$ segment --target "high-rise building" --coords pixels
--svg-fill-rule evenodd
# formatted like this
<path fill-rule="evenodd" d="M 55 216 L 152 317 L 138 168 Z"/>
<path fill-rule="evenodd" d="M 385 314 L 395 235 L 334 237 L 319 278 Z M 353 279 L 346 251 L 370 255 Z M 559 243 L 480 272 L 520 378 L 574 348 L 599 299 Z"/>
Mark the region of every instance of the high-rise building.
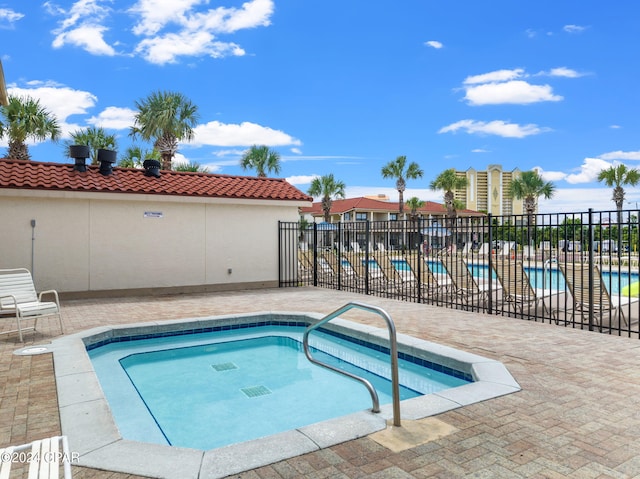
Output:
<path fill-rule="evenodd" d="M 465 171 L 456 171 L 457 175 L 467 179 L 467 188 L 454 191 L 455 199 L 463 203 L 467 209 L 489 213 L 500 216 L 505 215 L 519 215 L 524 214 L 523 201 L 513 198 L 510 194 L 510 187 L 512 180 L 520 176 L 521 172 L 518 168 L 511 171 L 503 171 L 502 166 L 494 164 L 488 166 L 486 171 L 480 171 L 470 168 Z"/>

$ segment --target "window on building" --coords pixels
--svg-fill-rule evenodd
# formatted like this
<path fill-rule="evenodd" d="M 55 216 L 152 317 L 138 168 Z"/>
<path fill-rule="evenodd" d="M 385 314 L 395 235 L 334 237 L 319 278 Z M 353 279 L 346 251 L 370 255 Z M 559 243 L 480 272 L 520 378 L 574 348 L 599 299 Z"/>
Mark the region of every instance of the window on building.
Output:
<path fill-rule="evenodd" d="M 356 221 L 366 221 L 367 219 L 367 213 L 365 212 L 356 212 Z"/>
<path fill-rule="evenodd" d="M 344 221 L 351 221 L 351 212 L 345 212 L 343 216 Z"/>
<path fill-rule="evenodd" d="M 389 216 L 389 220 L 392 221 L 397 221 L 398 219 L 398 213 L 390 213 Z"/>

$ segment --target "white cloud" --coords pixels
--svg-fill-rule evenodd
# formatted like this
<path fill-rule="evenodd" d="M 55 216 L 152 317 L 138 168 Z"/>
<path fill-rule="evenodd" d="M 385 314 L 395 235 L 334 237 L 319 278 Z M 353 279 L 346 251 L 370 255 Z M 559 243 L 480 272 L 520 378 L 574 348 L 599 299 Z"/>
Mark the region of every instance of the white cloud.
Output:
<path fill-rule="evenodd" d="M 55 36 L 51 46 L 55 48 L 60 48 L 66 45 L 72 45 L 82 48 L 91 54 L 112 56 L 116 54 L 115 50 L 104 39 L 103 33 L 109 29 L 101 24 L 111 13 L 111 9 L 105 6 L 98 0 L 77 0 L 68 11 L 50 2 L 43 4 L 50 14 L 63 17 L 56 29 L 52 32 Z"/>
<path fill-rule="evenodd" d="M 623 128 L 620 125 L 614 124 L 609 126 L 611 127 L 609 128 L 614 129 L 618 129 Z"/>
<path fill-rule="evenodd" d="M 319 176 L 320 175 L 295 175 L 286 178 L 285 177 L 286 181 L 293 185 L 305 185 L 310 184 L 313 180 L 315 178 Z"/>
<path fill-rule="evenodd" d="M 491 151 L 486 149 L 481 148 L 477 148 L 470 151 L 473 153 L 487 153 Z"/>
<path fill-rule="evenodd" d="M 301 145 L 300 141 L 281 131 L 262 126 L 254 123 L 246 122 L 239 124 L 224 124 L 217 121 L 213 121 L 202 125 L 198 125 L 194 130 L 194 139 L 191 144 L 197 146 L 209 145 L 210 146 L 250 146 L 254 144 L 272 146 Z"/>
<path fill-rule="evenodd" d="M 72 132 L 80 128 L 78 125 L 66 122 L 71 115 L 86 114 L 88 110 L 94 106 L 97 100 L 96 96 L 88 92 L 80 90 L 75 90 L 68 87 L 53 83 L 41 82 L 34 81 L 29 83 L 35 88 L 22 88 L 11 86 L 8 89 L 8 94 L 16 96 L 28 96 L 39 100 L 40 104 L 44 107 L 57 118 L 62 131 L 62 135 L 65 139 Z"/>
<path fill-rule="evenodd" d="M 563 26 L 563 30 L 568 33 L 581 33 L 587 29 L 588 27 L 570 24 Z"/>
<path fill-rule="evenodd" d="M 551 86 L 547 85 L 534 85 L 521 80 L 514 80 L 500 83 L 488 83 L 466 88 L 466 92 L 465 99 L 472 105 L 507 104 L 527 104 L 545 101 L 560 101 L 564 97 L 553 94 Z"/>
<path fill-rule="evenodd" d="M 612 152 L 605 153 L 597 157 L 604 160 L 640 160 L 640 151 L 614 151 Z"/>
<path fill-rule="evenodd" d="M 425 42 L 425 45 L 429 46 L 435 49 L 439 49 L 443 48 L 443 44 L 441 42 L 433 40 Z"/>
<path fill-rule="evenodd" d="M 213 58 L 245 55 L 244 49 L 235 43 L 218 39 L 219 35 L 232 34 L 240 30 L 270 25 L 274 9 L 274 0 L 247 0 L 238 7 L 226 7 L 208 8 L 209 0 L 139 0 L 123 14 L 129 15 L 122 18 L 135 18 L 129 30 L 140 39 L 131 52 L 117 52 L 113 46 L 125 44 L 117 39 L 110 43 L 105 39 L 107 34 L 116 35 L 107 28 L 107 22 L 122 24 L 120 20 L 113 20 L 112 16 L 124 13 L 104 6 L 112 2 L 108 0 L 76 0 L 70 8 L 66 9 L 49 1 L 44 4 L 49 14 L 61 17 L 54 34 L 53 47 L 58 48 L 70 45 L 79 47 L 94 55 L 136 54 L 153 64 L 175 63 L 182 56 L 209 56 Z"/>
<path fill-rule="evenodd" d="M 302 152 L 300 148 L 294 148 L 296 147 L 292 148 L 291 147 L 290 151 L 295 154 L 299 154 L 298 155 L 302 154 Z"/>
<path fill-rule="evenodd" d="M 207 55 L 213 58 L 220 58 L 231 55 L 234 56 L 243 56 L 246 52 L 237 45 L 233 43 L 227 43 L 214 41 L 214 37 L 209 33 L 205 31 L 183 31 L 179 33 L 169 33 L 165 35 L 142 40 L 135 49 L 135 52 L 151 63 L 162 65 L 168 63 L 175 63 L 180 56 L 198 56 Z"/>
<path fill-rule="evenodd" d="M 87 123 L 94 126 L 109 129 L 121 130 L 130 128 L 134 123 L 134 118 L 137 112 L 131 109 L 111 106 L 106 108 L 97 116 L 93 116 L 87 120 Z"/>
<path fill-rule="evenodd" d="M 511 70 L 504 69 L 482 74 L 467 77 L 464 81 L 464 85 L 470 85 L 500 82 L 508 81 L 523 77 L 525 73 L 523 69 L 513 69 Z"/>
<path fill-rule="evenodd" d="M 218 150 L 213 152 L 212 154 L 217 157 L 223 158 L 224 157 L 232 156 L 239 157 L 243 155 L 246 150 L 240 149 L 233 149 L 229 150 Z M 233 160 L 236 161 L 237 163 L 237 160 Z"/>
<path fill-rule="evenodd" d="M 8 8 L 0 8 L 0 28 L 4 26 L 8 27 L 12 27 L 14 23 L 20 20 L 24 17 L 24 14 L 20 13 Z"/>
<path fill-rule="evenodd" d="M 565 179 L 567 175 L 565 172 L 555 171 L 545 171 L 540 167 L 537 166 L 532 168 L 532 170 L 536 170 L 542 179 L 545 181 L 557 182 Z"/>
<path fill-rule="evenodd" d="M 609 168 L 612 164 L 600 158 L 585 158 L 582 164 L 579 168 L 579 172 L 568 174 L 565 179 L 568 183 L 573 184 L 589 183 L 597 181 L 597 178 L 601 170 Z"/>
<path fill-rule="evenodd" d="M 88 52 L 95 55 L 114 56 L 116 52 L 113 47 L 107 44 L 103 36 L 106 27 L 95 25 L 84 25 L 77 28 L 58 34 L 51 45 L 55 48 L 60 48 L 66 44 L 73 45 L 82 48 Z"/>
<path fill-rule="evenodd" d="M 274 5 L 272 0 L 253 0 L 243 3 L 241 8 L 226 8 L 222 7 L 200 11 L 195 10 L 197 6 L 206 2 L 199 0 L 139 0 L 129 11 L 140 16 L 140 20 L 133 28 L 133 33 L 144 37 L 134 50 L 149 62 L 157 64 L 174 63 L 180 56 L 209 56 L 213 58 L 219 58 L 227 56 L 241 56 L 246 53 L 238 44 L 217 40 L 217 34 L 229 34 L 240 30 L 270 25 L 270 18 L 273 13 Z"/>
<path fill-rule="evenodd" d="M 551 69 L 547 74 L 551 76 L 571 78 L 577 78 L 585 75 L 572 69 L 565 67 L 558 67 Z"/>
<path fill-rule="evenodd" d="M 462 130 L 470 134 L 474 134 L 495 135 L 510 138 L 523 138 L 527 136 L 534 135 L 549 131 L 550 129 L 540 127 L 534 124 L 521 125 L 513 123 L 509 123 L 499 120 L 488 122 L 466 119 L 451 124 L 440 129 L 438 133 L 456 132 Z"/>
<path fill-rule="evenodd" d="M 137 35 L 150 36 L 154 35 L 164 28 L 167 24 L 185 22 L 185 13 L 189 12 L 194 6 L 202 3 L 202 0 L 139 0 L 134 6 L 129 9 L 129 12 L 139 17 L 139 21 L 133 28 L 133 33 Z"/>
<path fill-rule="evenodd" d="M 586 212 L 590 207 L 597 211 L 611 210 L 613 206 L 611 199 L 611 190 L 607 188 L 556 188 L 553 197 L 548 200 L 540 198 L 538 204 L 539 213 L 565 213 Z"/>

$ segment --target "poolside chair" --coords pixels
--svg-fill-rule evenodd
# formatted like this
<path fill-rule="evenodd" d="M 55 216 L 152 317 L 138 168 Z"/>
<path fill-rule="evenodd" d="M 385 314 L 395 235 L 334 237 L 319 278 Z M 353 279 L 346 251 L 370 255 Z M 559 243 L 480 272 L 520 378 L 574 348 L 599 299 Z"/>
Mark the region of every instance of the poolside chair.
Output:
<path fill-rule="evenodd" d="M 529 310 L 533 307 L 536 313 L 540 307 L 543 315 L 548 309 L 544 300 L 558 294 L 558 292 L 553 292 L 549 289 L 545 289 L 533 288 L 528 275 L 524 268 L 522 261 L 518 260 L 497 260 L 492 263 L 492 267 L 502 288 L 503 294 L 503 299 L 509 307 L 513 307 L 514 312 L 524 313 L 525 305 Z"/>
<path fill-rule="evenodd" d="M 630 309 L 630 305 L 638 302 L 640 298 L 618 295 L 610 295 L 606 287 L 598 266 L 592 265 L 593 287 L 593 311 L 595 324 L 602 326 L 608 326 L 603 324 L 605 313 L 609 313 L 609 319 L 618 317 L 628 328 L 629 323 L 625 315 L 625 309 Z M 589 271 L 591 266 L 587 263 L 566 263 L 560 262 L 559 267 L 565 279 L 566 284 L 573 299 L 572 308 L 568 311 L 572 320 L 576 313 L 580 314 L 582 320 L 589 315 L 590 298 L 589 289 Z"/>
<path fill-rule="evenodd" d="M 500 285 L 491 283 L 491 274 L 486 281 L 475 277 L 468 268 L 467 263 L 458 255 L 453 254 L 442 257 L 442 262 L 449 276 L 451 282 L 453 295 L 458 298 L 461 304 L 467 306 L 479 303 L 485 308 L 489 298 L 489 293 L 501 289 Z"/>
<path fill-rule="evenodd" d="M 17 446 L 9 446 L 5 448 L 0 448 L 0 455 L 3 459 L 0 463 L 0 478 L 5 479 L 10 477 L 12 465 L 22 463 L 28 463 L 29 467 L 28 472 L 28 478 L 51 479 L 60 477 L 60 468 L 62 468 L 65 479 L 72 479 L 71 463 L 74 458 L 69 450 L 68 441 L 66 436 L 55 436 L 53 437 L 34 441 L 30 443 Z M 5 460 L 5 458 L 10 459 L 14 457 L 24 457 L 26 460 Z"/>
<path fill-rule="evenodd" d="M 487 256 L 489 255 L 491 251 L 490 244 L 488 243 L 482 243 L 480 247 L 478 248 L 477 255 L 482 257 L 483 256 Z"/>
<path fill-rule="evenodd" d="M 0 270 L 0 316 L 15 318 L 17 329 L 0 333 L 2 335 L 18 332 L 20 341 L 24 342 L 22 331 L 27 330 L 36 330 L 38 320 L 43 317 L 56 316 L 59 322 L 61 333 L 64 334 L 64 330 L 57 290 L 51 290 L 43 291 L 37 294 L 30 271 L 24 268 Z M 25 328 L 21 323 L 31 319 L 35 320 L 33 326 Z M 41 301 L 44 295 L 52 296 L 53 301 Z"/>
<path fill-rule="evenodd" d="M 339 277 L 342 284 L 351 284 L 355 282 L 358 283 L 359 280 L 355 271 L 348 261 L 344 262 L 342 256 L 337 255 L 332 251 L 327 251 L 322 254 L 333 275 L 337 279 Z"/>
<path fill-rule="evenodd" d="M 402 275 L 396 268 L 389 257 L 387 253 L 374 252 L 371 256 L 378 265 L 381 273 L 382 273 L 387 289 L 395 289 L 399 291 L 401 286 L 405 283 L 412 282 L 413 276 L 411 276 L 411 279 Z"/>
<path fill-rule="evenodd" d="M 366 270 L 362 261 L 362 257 L 356 253 L 348 252 L 343 252 L 340 259 L 346 279 L 346 282 L 350 285 L 360 288 L 365 286 Z"/>
<path fill-rule="evenodd" d="M 354 279 L 356 280 L 357 284 L 361 286 L 365 284 L 367 274 L 366 269 L 363 262 L 364 256 L 357 253 L 351 252 L 345 252 L 343 255 L 344 258 L 348 263 L 354 275 Z"/>
<path fill-rule="evenodd" d="M 420 258 L 417 252 L 408 252 L 404 257 L 412 272 L 416 280 L 420 283 L 421 287 L 427 288 L 425 292 L 428 297 L 438 297 L 443 293 L 447 291 L 451 283 L 445 275 L 435 275 L 424 260 L 420 263 Z"/>
<path fill-rule="evenodd" d="M 470 254 L 472 245 L 470 242 L 466 242 L 460 254 L 464 257 L 468 256 Z"/>
<path fill-rule="evenodd" d="M 338 274 L 338 261 L 336 256 L 333 252 L 327 251 L 318 252 L 317 259 L 317 277 L 319 282 L 329 284 L 337 284 Z"/>
<path fill-rule="evenodd" d="M 313 276 L 313 262 L 311 257 L 310 259 L 310 253 L 308 250 L 304 250 L 298 249 L 298 270 L 300 278 L 304 280 L 310 280 Z"/>

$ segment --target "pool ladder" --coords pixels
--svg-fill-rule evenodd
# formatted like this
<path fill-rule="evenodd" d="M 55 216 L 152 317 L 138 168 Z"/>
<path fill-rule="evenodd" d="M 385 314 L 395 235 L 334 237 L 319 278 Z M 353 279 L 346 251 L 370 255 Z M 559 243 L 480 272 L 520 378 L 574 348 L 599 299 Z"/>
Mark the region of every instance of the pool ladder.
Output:
<path fill-rule="evenodd" d="M 319 322 L 308 327 L 305 331 L 303 337 L 303 345 L 305 354 L 309 361 L 313 363 L 349 377 L 362 383 L 368 390 L 371 396 L 372 402 L 372 412 L 376 413 L 380 412 L 378 395 L 373 385 L 366 379 L 315 359 L 311 354 L 308 342 L 309 334 L 315 329 L 332 320 L 351 309 L 356 308 L 375 313 L 381 316 L 385 319 L 389 332 L 393 407 L 393 426 L 401 426 L 399 388 L 398 361 L 396 333 L 395 325 L 388 313 L 381 308 L 358 302 L 350 302 L 333 312 L 322 318 Z"/>

